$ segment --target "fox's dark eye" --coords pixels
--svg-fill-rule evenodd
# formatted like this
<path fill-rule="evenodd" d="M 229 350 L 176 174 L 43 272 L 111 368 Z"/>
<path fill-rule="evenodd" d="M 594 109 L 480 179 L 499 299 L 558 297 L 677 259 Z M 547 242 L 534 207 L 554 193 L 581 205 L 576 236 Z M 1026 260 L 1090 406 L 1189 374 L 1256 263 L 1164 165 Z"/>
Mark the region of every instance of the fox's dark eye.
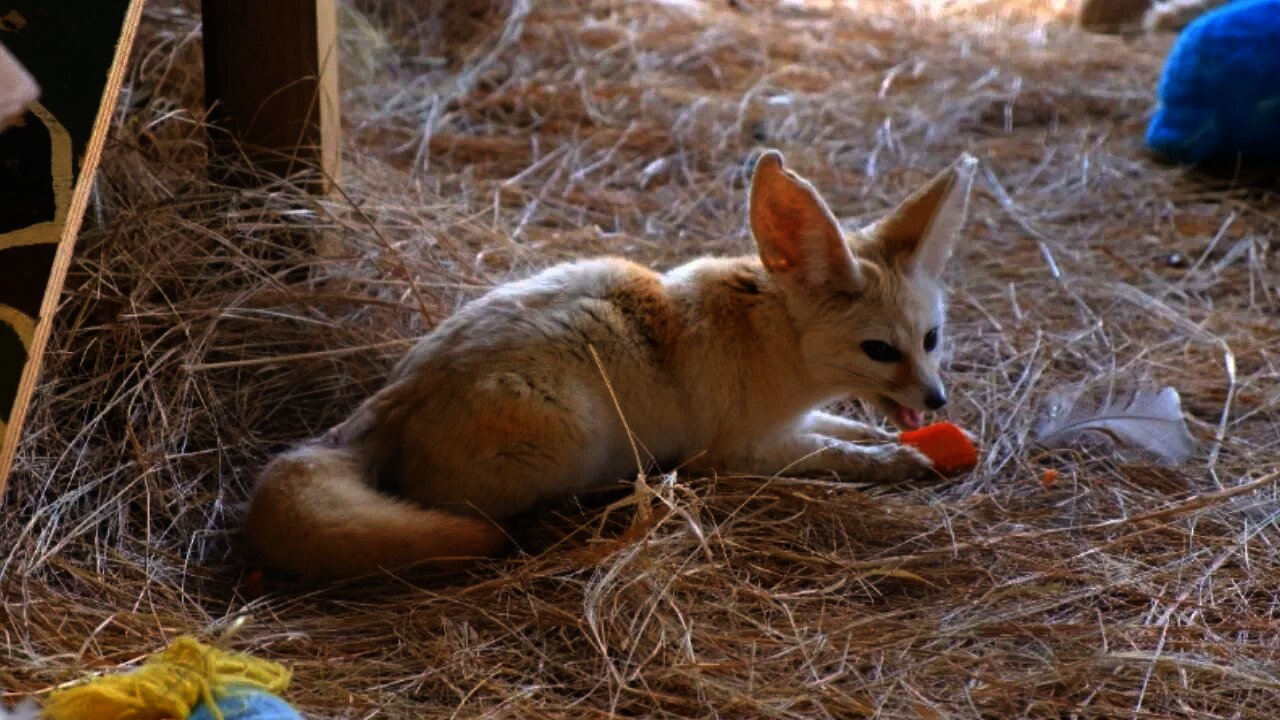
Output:
<path fill-rule="evenodd" d="M 861 348 L 868 357 L 875 361 L 887 363 L 900 361 L 902 358 L 902 353 L 896 348 L 889 344 L 882 341 L 874 340 L 868 340 L 861 343 Z"/>
<path fill-rule="evenodd" d="M 923 347 L 926 352 L 933 352 L 937 346 L 938 342 L 938 329 L 936 328 L 927 332 L 924 337 L 923 343 Z"/>

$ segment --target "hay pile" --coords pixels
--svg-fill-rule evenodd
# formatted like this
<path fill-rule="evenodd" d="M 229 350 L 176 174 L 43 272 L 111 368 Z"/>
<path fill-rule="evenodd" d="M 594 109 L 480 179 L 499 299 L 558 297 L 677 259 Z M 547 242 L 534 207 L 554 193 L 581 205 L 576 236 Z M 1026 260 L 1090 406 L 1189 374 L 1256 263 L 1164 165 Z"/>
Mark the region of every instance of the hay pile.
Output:
<path fill-rule="evenodd" d="M 313 717 L 515 716 L 846 717 L 1273 717 L 1280 684 L 1280 504 L 1274 483 L 1279 417 L 1276 192 L 1222 183 L 1151 163 L 1139 143 L 1166 39 L 1121 41 L 1071 30 L 1066 4 L 869 1 L 840 6 L 692 1 L 468 4 L 358 0 L 344 12 L 345 195 L 317 202 L 286 182 L 246 192 L 210 183 L 201 123 L 198 3 L 151 2 L 67 290 L 41 388 L 0 522 L 0 692 L 39 696 L 86 673 L 130 663 L 186 631 L 289 663 L 297 674 L 289 697 Z M 822 188 L 840 215 L 865 220 L 967 149 L 988 168 L 952 275 L 951 416 L 983 437 L 984 465 L 957 481 L 870 488 L 813 480 L 653 477 L 613 513 L 568 508 L 531 530 L 538 556 L 491 563 L 468 580 L 416 587 L 394 580 L 313 592 L 268 576 L 262 597 L 233 546 L 238 505 L 267 454 L 326 428 L 375 387 L 410 339 L 494 283 L 561 260 L 614 252 L 666 267 L 700 253 L 745 253 L 743 161 L 758 144 L 777 146 Z M 1038 450 L 1029 435 L 1040 402 L 1058 386 L 1119 371 L 1177 386 L 1200 451 L 1179 469 L 1120 463 L 1107 453 Z"/>

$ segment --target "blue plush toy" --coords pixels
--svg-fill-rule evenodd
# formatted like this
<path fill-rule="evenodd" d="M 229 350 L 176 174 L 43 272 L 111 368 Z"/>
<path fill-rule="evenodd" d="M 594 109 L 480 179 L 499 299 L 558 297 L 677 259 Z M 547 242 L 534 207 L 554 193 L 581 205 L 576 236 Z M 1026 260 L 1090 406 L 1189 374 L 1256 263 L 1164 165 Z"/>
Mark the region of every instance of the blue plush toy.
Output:
<path fill-rule="evenodd" d="M 1216 159 L 1274 162 L 1280 161 L 1280 0 L 1238 0 L 1201 16 L 1185 28 L 1170 52 L 1159 87 L 1159 107 L 1148 128 L 1146 143 L 1152 150 L 1179 161 L 1193 163 Z"/>

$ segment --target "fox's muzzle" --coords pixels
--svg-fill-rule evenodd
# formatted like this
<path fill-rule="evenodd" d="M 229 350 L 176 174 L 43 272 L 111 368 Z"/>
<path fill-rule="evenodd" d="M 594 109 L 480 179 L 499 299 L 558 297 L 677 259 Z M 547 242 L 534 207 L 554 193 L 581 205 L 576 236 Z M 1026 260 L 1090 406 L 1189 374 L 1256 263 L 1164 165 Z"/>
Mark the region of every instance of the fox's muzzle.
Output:
<path fill-rule="evenodd" d="M 945 406 L 947 402 L 947 398 L 944 390 L 939 386 L 926 389 L 924 399 L 924 404 L 928 410 L 935 411 L 940 409 Z"/>

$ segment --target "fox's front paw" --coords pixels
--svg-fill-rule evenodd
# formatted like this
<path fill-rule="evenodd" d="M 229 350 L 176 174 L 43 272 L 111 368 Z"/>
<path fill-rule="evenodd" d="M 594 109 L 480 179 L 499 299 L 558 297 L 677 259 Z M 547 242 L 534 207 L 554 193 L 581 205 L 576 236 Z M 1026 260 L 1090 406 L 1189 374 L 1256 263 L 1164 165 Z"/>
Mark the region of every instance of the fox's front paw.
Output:
<path fill-rule="evenodd" d="M 899 432 L 892 430 L 886 430 L 873 426 L 867 425 L 865 432 L 865 440 L 881 443 L 896 443 L 899 439 Z"/>
<path fill-rule="evenodd" d="M 874 461 L 869 464 L 866 480 L 872 482 L 896 482 L 914 480 L 936 475 L 932 461 L 924 454 L 912 446 L 894 443 L 878 447 L 873 455 Z"/>

